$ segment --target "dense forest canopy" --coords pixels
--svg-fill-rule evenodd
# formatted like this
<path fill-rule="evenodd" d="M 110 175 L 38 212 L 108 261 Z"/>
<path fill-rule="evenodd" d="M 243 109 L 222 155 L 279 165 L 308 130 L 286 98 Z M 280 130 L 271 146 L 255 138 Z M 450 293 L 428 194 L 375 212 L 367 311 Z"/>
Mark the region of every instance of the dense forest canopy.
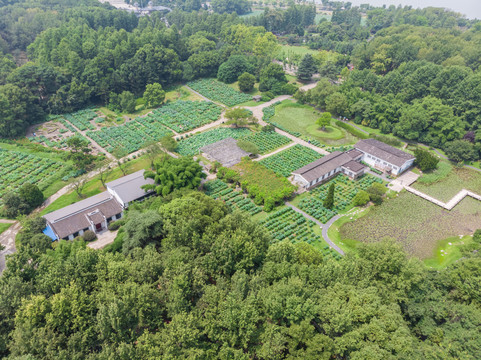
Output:
<path fill-rule="evenodd" d="M 88 249 L 83 241 L 61 241 L 53 251 L 50 239 L 37 232 L 44 226 L 40 220 L 32 220 L 21 233 L 18 252 L 9 260 L 7 268 L 0 280 L 0 353 L 12 359 L 172 359 L 176 358 L 263 359 L 478 359 L 481 355 L 481 319 L 479 286 L 481 266 L 479 255 L 473 255 L 442 271 L 429 270 L 417 260 L 408 258 L 398 247 L 388 242 L 361 247 L 357 256 L 349 255 L 340 260 L 326 259 L 309 244 L 284 242 L 270 245 L 270 237 L 264 228 L 241 213 L 230 213 L 225 205 L 198 192 L 176 193 L 164 198 L 154 198 L 130 210 L 122 232 L 122 242 L 103 251 Z"/>

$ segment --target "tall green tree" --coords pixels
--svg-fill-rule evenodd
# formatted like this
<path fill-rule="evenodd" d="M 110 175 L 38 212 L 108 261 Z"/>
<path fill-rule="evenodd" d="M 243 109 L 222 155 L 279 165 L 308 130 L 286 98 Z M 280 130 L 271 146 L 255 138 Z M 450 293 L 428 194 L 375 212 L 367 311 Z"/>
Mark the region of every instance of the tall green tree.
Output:
<path fill-rule="evenodd" d="M 161 84 L 157 83 L 152 83 L 154 84 L 148 84 L 144 93 L 143 97 L 147 104 L 150 108 L 159 107 L 164 102 L 165 98 L 165 92 L 163 89 Z"/>
<path fill-rule="evenodd" d="M 332 209 L 332 208 L 334 205 L 335 186 L 335 185 L 333 182 L 329 187 L 327 196 L 326 197 L 323 203 L 323 206 L 328 209 Z"/>
<path fill-rule="evenodd" d="M 297 77 L 299 80 L 306 81 L 310 80 L 313 74 L 316 72 L 317 68 L 314 59 L 311 54 L 307 53 L 309 54 L 304 55 L 298 67 L 297 72 Z"/>

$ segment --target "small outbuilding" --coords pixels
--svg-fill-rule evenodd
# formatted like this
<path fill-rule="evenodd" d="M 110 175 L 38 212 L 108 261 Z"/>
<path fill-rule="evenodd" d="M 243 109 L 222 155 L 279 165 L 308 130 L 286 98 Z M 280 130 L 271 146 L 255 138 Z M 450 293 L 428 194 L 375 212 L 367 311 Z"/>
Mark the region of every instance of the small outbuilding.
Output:
<path fill-rule="evenodd" d="M 261 95 L 254 95 L 252 99 L 257 102 L 261 101 L 262 97 Z"/>
<path fill-rule="evenodd" d="M 217 161 L 225 167 L 231 167 L 235 165 L 240 162 L 243 157 L 250 156 L 250 154 L 242 149 L 237 145 L 237 141 L 231 137 L 206 146 L 200 149 L 203 156 L 211 161 Z"/>
<path fill-rule="evenodd" d="M 147 197 L 152 195 L 153 191 L 149 191 L 147 192 L 142 189 L 143 185 L 151 184 L 155 183 L 153 179 L 149 178 L 145 179 L 144 176 L 145 170 L 141 170 L 134 173 L 120 178 L 116 180 L 110 182 L 106 184 L 107 191 L 114 196 L 124 209 L 126 209 L 132 201 L 140 201 Z"/>

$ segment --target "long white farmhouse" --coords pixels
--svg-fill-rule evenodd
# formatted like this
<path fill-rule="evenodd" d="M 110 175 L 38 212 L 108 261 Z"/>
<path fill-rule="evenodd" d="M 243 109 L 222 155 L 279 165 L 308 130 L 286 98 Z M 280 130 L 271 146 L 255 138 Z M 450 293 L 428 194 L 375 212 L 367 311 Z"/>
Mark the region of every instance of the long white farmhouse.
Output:
<path fill-rule="evenodd" d="M 395 148 L 380 141 L 373 139 L 364 139 L 366 140 L 361 140 L 353 147 L 357 150 L 363 153 L 361 160 L 371 166 L 378 169 L 394 175 L 399 175 L 408 169 L 413 165 L 415 158 L 414 156 L 401 150 Z"/>

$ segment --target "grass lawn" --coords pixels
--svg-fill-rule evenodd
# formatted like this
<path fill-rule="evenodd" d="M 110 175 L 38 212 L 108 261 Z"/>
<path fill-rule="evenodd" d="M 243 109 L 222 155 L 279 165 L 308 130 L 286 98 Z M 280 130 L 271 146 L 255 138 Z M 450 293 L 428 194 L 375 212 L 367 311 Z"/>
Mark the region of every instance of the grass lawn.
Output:
<path fill-rule="evenodd" d="M 14 224 L 8 223 L 0 223 L 0 234 L 7 230 L 9 227 L 13 225 Z"/>
<path fill-rule="evenodd" d="M 319 111 L 308 105 L 302 105 L 289 100 L 285 100 L 275 108 L 275 115 L 271 118 L 271 122 L 277 123 L 290 131 L 296 132 L 320 141 L 331 146 L 337 146 L 356 143 L 358 139 L 343 129 L 339 128 L 332 122 L 331 126 L 327 127 L 327 131 L 322 131 L 315 123 L 321 114 Z"/>
<path fill-rule="evenodd" d="M 473 242 L 472 236 L 466 236 L 460 237 L 458 236 L 449 238 L 439 241 L 435 250 L 432 257 L 424 260 L 426 266 L 437 269 L 443 268 L 453 263 L 462 257 L 460 246 L 469 244 Z"/>
<path fill-rule="evenodd" d="M 75 191 L 73 191 L 60 197 L 44 209 L 40 214 L 44 215 L 51 212 L 85 199 L 92 196 L 100 193 L 105 190 L 98 175 L 86 183 L 83 192 L 83 198 L 80 198 Z M 135 172 L 139 170 L 148 168 L 150 164 L 150 160 L 144 157 L 143 157 L 130 161 L 126 170 L 127 174 Z M 107 182 L 117 179 L 124 176 L 119 168 L 114 168 L 107 180 Z"/>
<path fill-rule="evenodd" d="M 440 181 L 448 176 L 448 174 L 452 171 L 453 167 L 449 162 L 445 161 L 441 161 L 438 163 L 438 167 L 434 171 L 423 173 L 421 177 L 417 180 L 418 183 L 426 185 L 432 184 L 438 181 Z"/>
<path fill-rule="evenodd" d="M 481 194 L 481 173 L 465 168 L 457 168 L 453 167 L 451 171 L 443 176 L 440 180 L 433 183 L 424 184 L 419 181 L 413 184 L 413 187 L 444 202 L 448 201 L 462 189 L 466 189 Z"/>
<path fill-rule="evenodd" d="M 319 52 L 318 51 L 310 49 L 306 46 L 283 45 L 282 45 L 281 45 L 279 50 L 278 55 L 279 56 L 289 57 L 293 55 L 297 55 L 301 57 L 301 58 L 308 53 L 312 55 L 313 55 Z"/>
<path fill-rule="evenodd" d="M 462 201 L 450 212 L 413 194 L 404 191 L 394 198 L 386 201 L 381 205 L 374 207 L 364 216 L 353 222 L 349 222 L 343 225 L 340 230 L 340 238 L 344 243 L 353 240 L 369 243 L 376 242 L 386 239 L 393 239 L 401 244 L 408 254 L 423 259 L 430 258 L 438 246 L 438 242 L 449 237 L 470 235 L 481 225 L 481 203 L 471 198 L 466 198 Z"/>
<path fill-rule="evenodd" d="M 168 102 L 180 100 L 203 101 L 203 98 L 189 90 L 188 88 L 181 84 L 177 84 L 179 85 L 172 86 L 164 90 L 166 91 L 165 102 Z"/>
<path fill-rule="evenodd" d="M 368 207 L 363 209 L 356 208 L 352 209 L 348 212 L 346 216 L 342 216 L 341 218 L 334 222 L 328 230 L 328 235 L 331 240 L 342 249 L 345 253 L 350 252 L 357 252 L 357 247 L 361 242 L 356 240 L 350 239 L 341 239 L 340 230 L 343 225 L 350 222 L 353 222 L 367 214 L 372 207 Z"/>

